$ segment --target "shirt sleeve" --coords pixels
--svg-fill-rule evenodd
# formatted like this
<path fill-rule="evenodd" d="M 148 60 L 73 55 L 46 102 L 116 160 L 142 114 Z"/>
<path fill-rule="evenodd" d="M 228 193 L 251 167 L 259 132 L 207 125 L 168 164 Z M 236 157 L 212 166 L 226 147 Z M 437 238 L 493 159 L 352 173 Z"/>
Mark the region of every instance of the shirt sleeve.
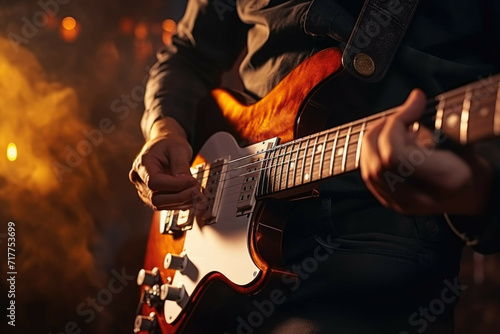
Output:
<path fill-rule="evenodd" d="M 240 21 L 235 7 L 230 5 L 230 2 L 189 0 L 187 6 L 185 14 L 179 24 L 171 46 L 166 46 L 157 53 L 157 61 L 150 71 L 150 76 L 146 86 L 145 101 L 145 109 L 141 123 L 141 127 L 144 137 L 148 138 L 151 127 L 155 121 L 165 116 L 169 116 L 177 120 L 185 130 L 191 140 L 195 126 L 197 105 L 208 92 L 220 84 L 222 73 L 227 70 L 231 69 L 237 58 L 244 48 L 248 26 Z"/>

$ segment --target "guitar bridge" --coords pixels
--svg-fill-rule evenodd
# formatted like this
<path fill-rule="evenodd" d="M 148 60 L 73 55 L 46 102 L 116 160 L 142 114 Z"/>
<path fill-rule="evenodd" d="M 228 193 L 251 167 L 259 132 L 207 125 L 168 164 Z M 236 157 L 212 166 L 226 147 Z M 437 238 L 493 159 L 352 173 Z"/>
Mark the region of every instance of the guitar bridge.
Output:
<path fill-rule="evenodd" d="M 194 210 L 189 209 L 185 210 L 161 210 L 160 215 L 159 225 L 160 233 L 165 234 L 173 234 L 186 231 L 191 229 L 194 221 Z M 200 184 L 203 180 L 205 164 L 202 164 L 190 169 L 193 176 L 197 179 Z"/>
<path fill-rule="evenodd" d="M 189 210 L 162 210 L 160 213 L 160 218 L 159 223 L 160 233 L 165 234 L 173 234 L 191 229 L 193 224 L 194 214 Z"/>

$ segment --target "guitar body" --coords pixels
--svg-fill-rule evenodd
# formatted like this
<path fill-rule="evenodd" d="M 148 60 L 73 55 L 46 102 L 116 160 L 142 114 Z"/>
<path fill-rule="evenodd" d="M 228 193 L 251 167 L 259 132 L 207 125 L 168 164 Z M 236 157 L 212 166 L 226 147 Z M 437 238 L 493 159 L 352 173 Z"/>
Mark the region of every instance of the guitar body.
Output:
<path fill-rule="evenodd" d="M 248 171 L 262 165 L 257 161 L 252 161 L 253 155 L 278 144 L 322 129 L 329 115 L 310 99 L 324 81 L 340 71 L 341 52 L 337 49 L 327 49 L 311 57 L 298 66 L 265 97 L 256 103 L 247 105 L 225 90 L 217 89 L 212 92 L 212 98 L 203 102 L 202 109 L 219 109 L 219 114 L 203 110 L 211 118 L 199 123 L 211 125 L 201 128 L 196 137 L 195 152 L 199 144 L 204 143 L 193 163 L 193 173 L 201 163 L 209 164 L 219 158 L 227 157 L 226 163 L 237 160 L 231 167 L 236 171 L 227 173 L 224 183 L 224 192 L 216 223 L 206 224 L 195 219 L 190 229 L 182 233 L 160 234 L 160 226 L 165 217 L 161 212 L 155 212 L 152 221 L 144 266 L 148 271 L 157 266 L 163 283 L 169 282 L 174 286 L 183 285 L 189 298 L 181 302 L 166 301 L 163 310 L 144 304 L 140 308 L 140 314 L 147 315 L 154 311 L 162 333 L 191 332 L 188 319 L 198 317 L 197 313 L 217 303 L 217 298 L 202 298 L 202 295 L 233 295 L 232 300 L 241 294 L 238 307 L 244 307 L 246 295 L 257 293 L 265 287 L 273 287 L 273 277 L 282 275 L 284 269 L 281 251 L 283 231 L 286 220 L 283 216 L 287 202 L 268 199 L 252 202 L 251 207 L 243 213 L 237 213 L 234 207 L 246 178 L 241 172 L 242 168 Z M 164 269 L 164 258 L 167 253 L 178 254 L 186 252 L 189 263 L 183 272 Z M 238 141 L 252 144 L 242 148 L 238 146 L 236 139 L 226 132 L 219 132 L 209 138 L 214 129 L 232 132 Z M 214 320 L 207 324 L 211 328 L 218 326 L 219 322 Z M 288 194 L 291 198 L 311 188 Z M 320 109 L 319 112 L 306 112 L 307 108 Z M 307 126 L 298 127 L 299 121 Z M 209 306 L 206 300 L 212 300 Z"/>

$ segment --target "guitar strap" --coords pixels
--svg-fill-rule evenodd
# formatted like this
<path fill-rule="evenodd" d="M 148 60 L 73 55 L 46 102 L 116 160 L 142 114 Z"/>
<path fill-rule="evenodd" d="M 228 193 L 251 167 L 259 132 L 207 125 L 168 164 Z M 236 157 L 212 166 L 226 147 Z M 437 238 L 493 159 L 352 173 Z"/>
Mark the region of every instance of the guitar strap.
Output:
<path fill-rule="evenodd" d="M 376 82 L 381 80 L 385 75 L 394 57 L 410 23 L 418 4 L 418 0 L 366 0 L 343 53 L 342 60 L 343 66 L 352 75 L 368 82 Z"/>
<path fill-rule="evenodd" d="M 365 0 L 359 16 L 351 31 L 350 36 L 343 52 L 342 61 L 344 68 L 353 76 L 365 82 L 378 82 L 384 77 L 393 60 L 418 5 L 418 0 Z M 307 33 L 314 36 L 325 35 L 341 41 L 343 36 L 349 35 L 345 28 L 352 26 L 353 19 L 337 4 L 337 0 L 313 0 L 309 8 L 304 21 L 304 28 Z"/>

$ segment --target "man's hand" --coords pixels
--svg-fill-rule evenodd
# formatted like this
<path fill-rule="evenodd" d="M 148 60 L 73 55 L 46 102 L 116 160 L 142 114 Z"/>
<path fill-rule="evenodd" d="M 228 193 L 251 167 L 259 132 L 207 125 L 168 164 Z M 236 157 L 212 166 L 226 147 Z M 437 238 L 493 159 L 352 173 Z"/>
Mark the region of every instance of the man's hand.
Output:
<path fill-rule="evenodd" d="M 363 139 L 360 161 L 361 175 L 368 188 L 382 204 L 405 214 L 433 214 L 442 213 L 476 215 L 484 213 L 487 204 L 492 176 L 491 167 L 485 160 L 475 155 L 471 147 L 467 147 L 459 154 L 446 150 L 437 149 L 430 144 L 436 144 L 428 131 L 419 131 L 418 136 L 410 126 L 422 116 L 426 102 L 424 94 L 419 90 L 414 90 L 403 105 L 397 108 L 396 113 L 382 120 L 368 130 Z"/>
<path fill-rule="evenodd" d="M 134 162 L 128 178 L 135 186 L 141 199 L 148 205 L 157 210 L 185 209 L 193 205 L 194 200 L 202 198 L 199 183 L 192 176 L 190 172 L 190 161 L 192 157 L 193 151 L 187 140 L 186 134 L 182 127 L 172 118 L 167 117 L 156 121 L 153 125 L 149 139 L 144 145 Z"/>

